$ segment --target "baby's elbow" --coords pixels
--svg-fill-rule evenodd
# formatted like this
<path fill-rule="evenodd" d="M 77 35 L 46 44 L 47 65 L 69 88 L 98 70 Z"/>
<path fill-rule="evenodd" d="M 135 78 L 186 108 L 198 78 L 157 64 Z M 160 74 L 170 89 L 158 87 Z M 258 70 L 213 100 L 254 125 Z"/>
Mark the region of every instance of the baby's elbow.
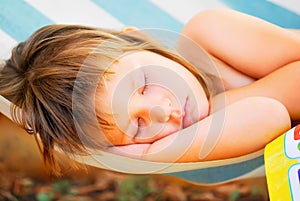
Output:
<path fill-rule="evenodd" d="M 265 98 L 267 99 L 265 104 L 268 104 L 270 111 L 272 114 L 274 119 L 277 119 L 276 123 L 277 122 L 284 127 L 288 129 L 291 127 L 291 118 L 287 109 L 284 105 L 284 104 L 279 101 L 275 99 L 269 98 Z"/>
<path fill-rule="evenodd" d="M 258 97 L 257 104 L 260 104 L 260 108 L 261 110 L 260 112 L 263 117 L 262 120 L 266 121 L 270 128 L 269 136 L 266 136 L 266 140 L 269 141 L 275 140 L 273 139 L 276 138 L 278 134 L 282 134 L 291 128 L 291 118 L 287 109 L 281 102 L 277 100 L 272 98 L 262 97 Z M 277 135 L 273 136 L 275 132 Z"/>

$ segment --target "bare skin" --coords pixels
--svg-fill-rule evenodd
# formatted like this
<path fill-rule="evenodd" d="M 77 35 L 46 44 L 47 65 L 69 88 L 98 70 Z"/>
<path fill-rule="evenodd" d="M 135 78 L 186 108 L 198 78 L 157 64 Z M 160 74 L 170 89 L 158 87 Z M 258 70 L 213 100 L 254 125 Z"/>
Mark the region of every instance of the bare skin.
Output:
<path fill-rule="evenodd" d="M 295 93 L 294 89 L 298 89 L 300 85 L 297 81 L 300 69 L 300 36 L 287 30 L 278 27 L 256 18 L 252 17 L 232 11 L 219 9 L 205 12 L 198 15 L 189 22 L 184 29 L 183 33 L 191 38 L 201 45 L 209 53 L 224 63 L 218 65 L 218 69 L 222 69 L 230 67 L 231 71 L 236 71 L 240 73 L 233 76 L 226 72 L 221 75 L 226 81 L 236 86 L 235 80 L 241 76 L 254 80 L 249 84 L 244 86 L 231 88 L 224 93 L 229 104 L 244 97 L 255 96 L 263 96 L 277 99 L 287 108 L 292 120 L 296 121 L 300 119 L 300 105 L 298 103 L 300 99 L 300 94 Z M 278 80 L 284 81 L 284 84 Z M 222 19 L 221 23 L 219 19 Z"/>
<path fill-rule="evenodd" d="M 109 148 L 108 151 L 132 157 L 155 161 L 174 162 L 184 162 L 220 159 L 239 156 L 253 152 L 262 148 L 268 143 L 290 128 L 292 121 L 299 121 L 300 117 L 300 94 L 294 91 L 300 88 L 300 82 L 297 81 L 300 73 L 300 37 L 295 32 L 283 29 L 259 19 L 233 11 L 220 9 L 215 9 L 198 14 L 187 23 L 182 32 L 204 48 L 212 57 L 215 61 L 225 85 L 225 92 L 216 95 L 211 102 L 215 112 L 191 126 L 150 144 L 134 144 Z M 223 117 L 222 128 L 217 135 L 213 135 L 214 147 L 205 154 L 201 156 L 203 146 L 207 143 L 207 139 L 212 138 L 211 125 L 219 117 Z M 225 100 L 226 107 L 218 107 Z M 186 146 L 180 149 L 186 141 Z"/>

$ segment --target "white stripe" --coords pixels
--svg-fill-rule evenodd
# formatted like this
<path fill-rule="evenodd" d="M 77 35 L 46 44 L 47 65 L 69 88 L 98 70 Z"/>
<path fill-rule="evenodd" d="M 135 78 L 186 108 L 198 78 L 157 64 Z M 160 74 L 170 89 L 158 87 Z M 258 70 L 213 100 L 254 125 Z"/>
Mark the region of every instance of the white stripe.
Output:
<path fill-rule="evenodd" d="M 2 30 L 0 29 L 0 60 L 5 60 L 9 58 L 10 57 L 12 48 L 17 44 L 17 41 L 15 40 Z"/>
<path fill-rule="evenodd" d="M 25 0 L 30 4 L 50 19 L 56 23 L 69 24 L 80 24 L 105 28 L 114 29 L 120 29 L 123 25 L 123 24 L 92 2 L 88 0 L 78 0 L 74 1 L 70 0 L 42 0 L 44 1 L 38 0 Z"/>
<path fill-rule="evenodd" d="M 193 16 L 199 12 L 210 8 L 226 8 L 227 6 L 223 3 L 217 0 L 200 0 L 202 1 L 196 0 L 175 0 L 177 1 L 171 0 L 150 0 L 151 2 L 155 4 L 169 14 L 184 24 L 185 23 Z"/>
<path fill-rule="evenodd" d="M 269 1 L 282 7 L 294 12 L 298 14 L 300 14 L 300 1 L 298 0 L 269 0 Z"/>
<path fill-rule="evenodd" d="M 10 113 L 10 108 L 11 104 L 10 101 L 9 101 L 2 96 L 0 94 L 0 112 L 10 119 L 12 120 L 11 111 Z"/>

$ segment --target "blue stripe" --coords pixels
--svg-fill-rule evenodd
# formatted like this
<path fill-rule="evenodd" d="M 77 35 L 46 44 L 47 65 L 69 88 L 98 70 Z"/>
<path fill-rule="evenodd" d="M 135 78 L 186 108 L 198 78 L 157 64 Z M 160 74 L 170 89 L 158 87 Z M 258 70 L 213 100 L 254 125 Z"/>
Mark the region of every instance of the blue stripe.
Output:
<path fill-rule="evenodd" d="M 178 172 L 167 174 L 168 175 L 179 177 L 189 181 L 194 182 L 201 184 L 213 184 L 227 181 L 244 175 L 264 165 L 264 156 L 259 156 L 259 157 L 246 161 L 240 163 L 215 167 L 200 169 L 186 171 Z"/>
<path fill-rule="evenodd" d="M 250 0 L 252 1 L 246 0 L 220 0 L 223 2 L 233 9 L 252 15 L 260 18 L 285 28 L 293 28 L 297 29 L 300 28 L 300 16 L 297 14 L 270 2 L 263 0 Z"/>
<path fill-rule="evenodd" d="M 101 0 L 93 0 L 93 2 L 103 9 L 112 15 L 124 24 L 128 26 L 135 26 L 139 28 L 161 28 L 170 30 L 178 32 L 182 29 L 183 25 L 177 20 L 147 0 L 121 0 L 117 1 Z"/>
<path fill-rule="evenodd" d="M 9 35 L 17 41 L 23 41 L 35 31 L 42 26 L 49 24 L 53 24 L 53 22 L 47 18 L 42 14 L 32 7 L 25 2 L 20 0 L 0 0 L 0 28 Z"/>

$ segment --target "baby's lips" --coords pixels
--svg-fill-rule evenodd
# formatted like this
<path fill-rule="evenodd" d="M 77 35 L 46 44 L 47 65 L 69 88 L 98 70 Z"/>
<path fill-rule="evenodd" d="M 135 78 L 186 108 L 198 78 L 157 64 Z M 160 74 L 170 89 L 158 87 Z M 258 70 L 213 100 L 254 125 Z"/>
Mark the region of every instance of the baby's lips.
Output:
<path fill-rule="evenodd" d="M 189 115 L 185 115 L 183 118 L 183 128 L 185 128 L 191 125 L 191 119 Z"/>
<path fill-rule="evenodd" d="M 189 106 L 188 98 L 187 97 L 186 102 L 184 106 L 183 113 L 182 124 L 184 129 L 185 128 L 191 125 L 192 121 L 191 123 L 191 119 L 189 113 L 190 115 Z"/>

